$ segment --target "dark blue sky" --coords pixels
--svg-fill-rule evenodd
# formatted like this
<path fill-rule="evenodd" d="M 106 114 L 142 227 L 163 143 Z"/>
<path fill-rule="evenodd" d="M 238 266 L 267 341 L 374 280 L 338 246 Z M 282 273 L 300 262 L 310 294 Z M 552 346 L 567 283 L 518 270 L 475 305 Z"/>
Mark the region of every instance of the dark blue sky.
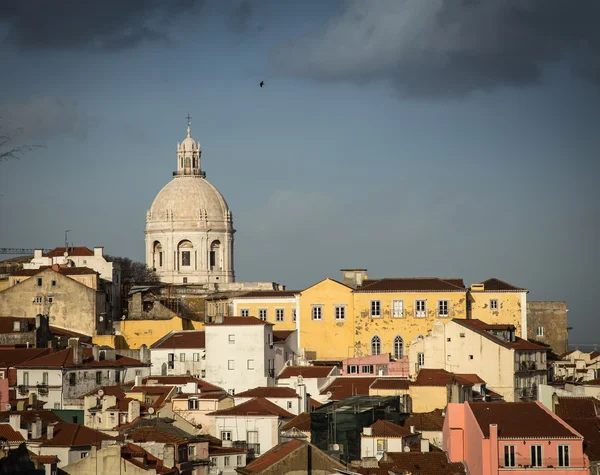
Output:
<path fill-rule="evenodd" d="M 50 247 L 61 245 L 67 228 L 75 245 L 104 245 L 107 253 L 143 260 L 145 213 L 175 167 L 175 147 L 185 136 L 186 114 L 191 112 L 193 136 L 203 144 L 202 167 L 232 208 L 236 230 L 236 271 L 238 280 L 272 280 L 302 289 L 326 276 L 338 278 L 340 267 L 367 267 L 373 277 L 412 276 L 463 277 L 469 284 L 493 276 L 530 289 L 529 299 L 567 300 L 572 342 L 598 343 L 595 282 L 600 259 L 596 246 L 600 220 L 598 187 L 600 138 L 600 36 L 596 27 L 600 6 L 597 2 L 534 1 L 295 1 L 155 1 L 55 2 L 6 0 L 0 7 L 0 124 L 4 133 L 23 126 L 23 133 L 14 140 L 45 146 L 0 165 L 1 246 Z"/>

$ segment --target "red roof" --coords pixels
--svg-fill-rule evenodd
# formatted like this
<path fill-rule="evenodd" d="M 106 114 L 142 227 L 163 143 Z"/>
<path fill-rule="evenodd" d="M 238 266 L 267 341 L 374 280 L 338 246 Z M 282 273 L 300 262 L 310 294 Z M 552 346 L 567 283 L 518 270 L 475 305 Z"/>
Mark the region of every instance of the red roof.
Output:
<path fill-rule="evenodd" d="M 34 453 L 29 450 L 28 449 L 30 459 L 34 461 L 35 462 L 45 465 L 51 465 L 58 462 L 59 460 L 57 456 L 55 455 L 39 455 Z"/>
<path fill-rule="evenodd" d="M 283 372 L 280 374 L 279 379 L 284 379 L 288 378 L 301 376 L 304 378 L 325 378 L 329 376 L 332 371 L 335 367 L 333 366 L 291 366 L 285 368 Z"/>
<path fill-rule="evenodd" d="M 283 409 L 275 404 L 264 398 L 256 397 L 239 405 L 233 406 L 234 407 L 218 410 L 210 413 L 207 415 L 214 416 L 275 416 L 292 419 L 294 415 Z"/>
<path fill-rule="evenodd" d="M 147 426 L 141 426 L 133 429 L 127 433 L 126 438 L 134 441 L 135 442 L 153 442 L 163 443 L 186 444 L 188 441 L 173 434 L 165 432 L 155 427 Z"/>
<path fill-rule="evenodd" d="M 227 447 L 217 446 L 213 445 L 209 445 L 209 456 L 217 455 L 217 456 L 233 454 L 242 454 L 247 452 L 241 448 Z M 205 437 L 207 436 L 202 436 Z"/>
<path fill-rule="evenodd" d="M 48 348 L 0 348 L 0 367 L 12 367 L 23 364 L 29 361 L 42 356 L 50 354 L 51 350 Z"/>
<path fill-rule="evenodd" d="M 572 419 L 564 419 L 567 424 L 568 424 L 584 437 L 584 453 L 593 461 L 600 461 L 600 419 L 597 417 L 580 417 Z"/>
<path fill-rule="evenodd" d="M 21 433 L 16 431 L 12 428 L 10 424 L 2 423 L 0 426 L 0 439 L 4 438 L 10 442 L 24 442 L 25 440 Z"/>
<path fill-rule="evenodd" d="M 299 396 L 293 388 L 274 386 L 269 387 L 259 387 L 255 388 L 239 393 L 235 394 L 235 397 L 253 397 L 276 398 L 298 398 Z"/>
<path fill-rule="evenodd" d="M 23 269 L 13 272 L 12 275 L 17 277 L 22 276 L 33 276 L 37 274 L 50 269 L 54 272 L 58 272 L 59 274 L 67 276 L 72 275 L 88 275 L 92 274 L 94 275 L 98 274 L 96 271 L 87 267 L 70 267 L 62 266 L 58 268 L 58 271 L 56 271 L 50 266 L 42 266 L 37 269 Z"/>
<path fill-rule="evenodd" d="M 594 417 L 592 418 L 600 417 L 600 400 L 593 397 L 558 397 L 554 410 L 557 415 L 563 419 L 570 419 Z"/>
<path fill-rule="evenodd" d="M 286 298 L 293 297 L 302 291 L 290 290 L 277 291 L 275 290 L 269 290 L 267 291 L 253 291 L 240 295 L 234 298 L 242 299 L 249 298 Z"/>
<path fill-rule="evenodd" d="M 338 377 L 330 384 L 322 390 L 321 394 L 324 395 L 331 391 L 331 400 L 341 400 L 351 396 L 362 395 L 369 395 L 369 386 L 378 378 L 374 377 Z"/>
<path fill-rule="evenodd" d="M 499 292 L 511 292 L 509 291 L 520 292 L 527 291 L 527 289 L 517 287 L 504 281 L 500 280 L 496 278 L 490 278 L 480 283 L 484 285 L 484 291 Z"/>
<path fill-rule="evenodd" d="M 20 411 L 15 411 L 14 409 L 10 411 L 4 411 L 0 412 L 0 421 L 10 421 L 10 414 L 19 414 L 21 417 L 21 425 L 26 424 L 32 423 L 35 419 L 39 417 L 41 421 L 45 424 L 63 421 L 55 413 L 50 410 L 33 409 Z"/>
<path fill-rule="evenodd" d="M 71 247 L 67 248 L 63 247 L 58 247 L 42 255 L 45 257 L 63 257 L 66 250 L 69 256 L 80 257 L 87 256 L 89 257 L 94 256 L 94 252 L 86 247 L 84 246 L 80 246 L 76 247 Z"/>
<path fill-rule="evenodd" d="M 356 293 L 379 292 L 426 292 L 430 291 L 447 292 L 467 292 L 462 279 L 443 279 L 435 277 L 427 277 L 423 278 L 387 278 L 364 282 L 362 287 L 353 291 Z"/>
<path fill-rule="evenodd" d="M 82 348 L 83 354 L 82 363 L 76 366 L 73 362 L 74 348 L 68 348 L 63 350 L 55 352 L 30 360 L 18 365 L 19 368 L 58 368 L 65 367 L 69 368 L 82 367 L 102 368 L 111 367 L 126 367 L 147 366 L 147 365 L 135 359 L 119 355 L 113 360 L 106 359 L 97 361 L 93 359 L 92 348 Z"/>
<path fill-rule="evenodd" d="M 223 389 L 204 380 L 191 376 L 184 375 L 186 376 L 148 376 L 143 378 L 142 382 L 144 385 L 151 386 L 155 384 L 159 385 L 176 386 L 184 385 L 188 383 L 196 383 L 198 387 L 198 390 L 204 392 L 217 391 L 221 392 Z"/>
<path fill-rule="evenodd" d="M 386 457 L 390 462 L 392 467 L 390 471 L 395 472 L 412 473 L 426 475 L 454 475 L 466 473 L 465 466 L 461 463 L 450 463 L 446 453 L 441 451 L 419 452 L 412 452 L 387 452 Z M 369 472 L 359 472 L 363 474 Z"/>
<path fill-rule="evenodd" d="M 202 330 L 190 330 L 188 331 L 181 331 L 173 332 L 163 337 L 150 346 L 151 349 L 205 349 L 205 332 Z"/>
<path fill-rule="evenodd" d="M 409 418 L 404 421 L 404 426 L 407 427 L 414 426 L 417 431 L 443 431 L 444 417 L 442 409 L 437 409 L 427 413 L 420 413 L 412 414 Z"/>
<path fill-rule="evenodd" d="M 306 443 L 299 439 L 293 439 L 288 442 L 284 442 L 274 447 L 246 466 L 243 471 L 245 471 L 257 473 L 263 471 L 304 445 Z"/>
<path fill-rule="evenodd" d="M 380 378 L 374 381 L 370 387 L 370 389 L 391 390 L 408 390 L 410 383 L 407 379 L 395 378 Z"/>
<path fill-rule="evenodd" d="M 288 331 L 280 330 L 274 330 L 273 333 L 273 337 L 274 343 L 284 342 L 296 331 L 294 330 Z"/>
<path fill-rule="evenodd" d="M 476 374 L 469 374 L 461 373 L 457 375 L 459 376 L 463 379 L 475 385 L 476 384 L 485 384 L 485 381 L 480 377 Z"/>
<path fill-rule="evenodd" d="M 456 323 L 477 333 L 507 348 L 518 350 L 526 350 L 530 351 L 539 350 L 547 351 L 547 348 L 517 337 L 516 336 L 514 342 L 507 341 L 488 332 L 494 330 L 500 330 L 514 328 L 514 326 L 507 324 L 503 325 L 495 324 L 489 324 L 477 319 L 453 319 L 452 322 Z"/>
<path fill-rule="evenodd" d="M 363 437 L 405 437 L 413 435 L 409 429 L 398 425 L 388 421 L 383 420 L 379 420 L 370 426 L 372 433 L 371 435 L 365 435 L 364 430 L 363 431 Z"/>
<path fill-rule="evenodd" d="M 113 441 L 117 439 L 107 435 L 100 431 L 95 430 L 79 424 L 62 422 L 56 424 L 54 428 L 54 435 L 52 439 L 48 440 L 46 435 L 40 440 L 43 440 L 42 446 L 47 447 L 67 447 L 90 446 L 94 445 L 100 447 L 102 441 Z"/>
<path fill-rule="evenodd" d="M 446 386 L 454 382 L 463 385 L 472 385 L 473 383 L 468 379 L 462 377 L 462 375 L 451 373 L 442 369 L 430 369 L 422 368 L 419 372 L 416 379 L 412 384 L 415 386 Z"/>
<path fill-rule="evenodd" d="M 134 465 L 147 471 L 153 469 L 159 474 L 175 473 L 176 469 L 165 467 L 162 460 L 157 458 L 156 457 L 139 446 L 131 443 L 127 443 L 121 447 L 121 457 Z"/>
<path fill-rule="evenodd" d="M 498 437 L 508 439 L 533 438 L 578 438 L 577 434 L 566 427 L 544 409 L 538 402 L 473 402 L 468 404 L 485 437 L 489 438 L 489 424 L 498 424 Z"/>
<path fill-rule="evenodd" d="M 311 422 L 311 418 L 309 413 L 303 412 L 282 426 L 281 430 L 284 431 L 294 428 L 304 432 L 310 432 Z"/>
<path fill-rule="evenodd" d="M 237 326 L 260 325 L 273 325 L 273 324 L 259 319 L 255 317 L 250 316 L 246 317 L 236 316 L 232 316 L 228 317 L 223 317 L 223 322 L 219 323 L 215 322 L 205 323 L 205 326 Z"/>

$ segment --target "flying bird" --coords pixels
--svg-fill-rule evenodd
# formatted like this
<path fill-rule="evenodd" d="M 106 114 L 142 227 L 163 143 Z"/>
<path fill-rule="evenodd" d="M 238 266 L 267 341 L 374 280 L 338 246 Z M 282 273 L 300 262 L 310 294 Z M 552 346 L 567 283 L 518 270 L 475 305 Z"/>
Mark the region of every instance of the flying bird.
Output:
<path fill-rule="evenodd" d="M 260 84 L 259 84 L 261 88 L 263 87 L 265 83 L 263 82 L 265 81 L 261 81 Z"/>

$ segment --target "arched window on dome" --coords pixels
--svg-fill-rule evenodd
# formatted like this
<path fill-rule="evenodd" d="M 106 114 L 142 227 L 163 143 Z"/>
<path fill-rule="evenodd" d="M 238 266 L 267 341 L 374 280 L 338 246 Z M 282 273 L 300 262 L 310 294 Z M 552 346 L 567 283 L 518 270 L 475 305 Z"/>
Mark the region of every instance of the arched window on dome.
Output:
<path fill-rule="evenodd" d="M 179 267 L 191 267 L 192 263 L 192 258 L 193 244 L 188 240 L 182 240 L 178 245 Z"/>
<path fill-rule="evenodd" d="M 374 355 L 380 355 L 381 353 L 381 341 L 380 337 L 376 335 L 371 340 L 371 354 Z"/>
<path fill-rule="evenodd" d="M 154 241 L 153 248 L 153 267 L 155 271 L 158 267 L 159 269 L 163 267 L 163 249 L 161 243 L 158 241 Z"/>
<path fill-rule="evenodd" d="M 394 340 L 393 343 L 393 354 L 394 358 L 398 359 L 403 358 L 404 354 L 404 345 L 403 338 L 399 335 L 397 335 Z"/>
<path fill-rule="evenodd" d="M 222 270 L 221 259 L 221 244 L 219 240 L 216 240 L 211 243 L 210 250 L 210 271 L 217 270 Z"/>
<path fill-rule="evenodd" d="M 191 168 L 191 162 L 190 157 L 186 157 L 185 160 L 185 168 Z"/>

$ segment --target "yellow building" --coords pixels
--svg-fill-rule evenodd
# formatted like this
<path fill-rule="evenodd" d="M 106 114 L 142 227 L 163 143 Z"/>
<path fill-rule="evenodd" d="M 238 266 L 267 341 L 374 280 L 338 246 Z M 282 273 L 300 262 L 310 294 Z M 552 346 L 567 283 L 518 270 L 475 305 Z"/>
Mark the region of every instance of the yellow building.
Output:
<path fill-rule="evenodd" d="M 526 300 L 528 289 L 520 288 L 495 278 L 492 278 L 478 284 L 472 284 L 469 293 L 469 318 L 481 320 L 490 324 L 511 324 L 515 326 L 516 330 L 516 335 L 524 339 L 528 339 L 527 330 L 527 302 Z"/>
<path fill-rule="evenodd" d="M 231 298 L 232 316 L 253 316 L 260 319 L 274 324 L 273 330 L 296 330 L 297 311 L 300 291 L 255 291 Z"/>

